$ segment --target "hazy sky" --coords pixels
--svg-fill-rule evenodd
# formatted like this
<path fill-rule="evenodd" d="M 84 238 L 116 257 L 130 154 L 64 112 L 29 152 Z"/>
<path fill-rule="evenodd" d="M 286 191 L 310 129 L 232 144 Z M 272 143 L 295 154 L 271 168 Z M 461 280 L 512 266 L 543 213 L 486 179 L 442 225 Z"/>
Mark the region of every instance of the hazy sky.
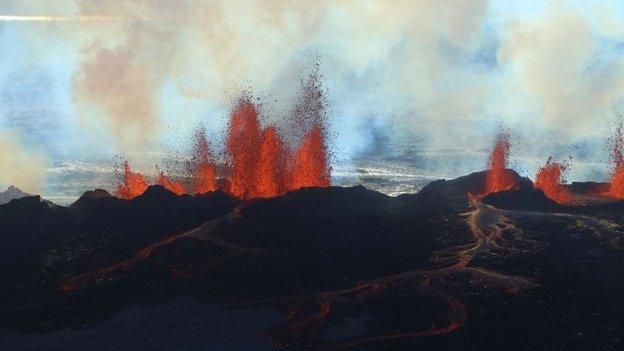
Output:
<path fill-rule="evenodd" d="M 0 5 L 0 186 L 15 184 L 33 192 L 44 192 L 66 172 L 78 169 L 106 171 L 117 155 L 146 168 L 190 147 L 190 131 L 199 120 L 205 124 L 215 146 L 219 148 L 232 102 L 244 88 L 259 96 L 267 123 L 277 123 L 288 114 L 302 77 L 315 59 L 320 61 L 331 119 L 331 140 L 335 170 L 369 157 L 396 159 L 414 152 L 435 156 L 419 158 L 415 167 L 431 174 L 449 177 L 484 168 L 486 153 L 501 123 L 511 130 L 515 143 L 515 166 L 528 177 L 552 154 L 559 158 L 573 156 L 570 179 L 601 179 L 608 156 L 605 146 L 618 116 L 624 111 L 624 3 L 620 1 L 473 1 L 465 0 L 423 1 L 225 1 L 181 0 L 17 1 L 5 0 Z"/>

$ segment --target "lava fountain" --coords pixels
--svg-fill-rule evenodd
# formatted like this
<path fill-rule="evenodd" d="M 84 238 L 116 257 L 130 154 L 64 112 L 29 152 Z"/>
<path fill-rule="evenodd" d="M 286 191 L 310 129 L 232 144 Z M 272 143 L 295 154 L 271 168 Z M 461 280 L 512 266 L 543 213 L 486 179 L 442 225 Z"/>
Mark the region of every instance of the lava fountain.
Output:
<path fill-rule="evenodd" d="M 241 99 L 231 115 L 226 144 L 226 158 L 229 163 L 229 186 L 227 190 L 233 196 L 245 199 L 273 197 L 304 187 L 327 187 L 331 185 L 331 176 L 327 146 L 325 140 L 325 130 L 324 97 L 320 82 L 320 75 L 315 71 L 303 83 L 299 98 L 290 119 L 290 125 L 282 130 L 284 132 L 281 136 L 273 126 L 261 127 L 258 110 L 248 97 Z"/>
<path fill-rule="evenodd" d="M 317 125 L 306 134 L 301 145 L 294 155 L 293 168 L 288 186 L 290 190 L 295 190 L 304 187 L 318 186 L 323 187 L 327 187 L 331 185 L 330 171 L 329 171 L 326 147 L 321 126 Z"/>
<path fill-rule="evenodd" d="M 607 195 L 614 198 L 620 199 L 624 199 L 624 139 L 622 133 L 623 126 L 621 121 L 616 129 L 616 134 L 614 138 L 614 143 L 611 156 L 611 160 L 613 167 L 610 182 L 609 190 Z"/>
<path fill-rule="evenodd" d="M 511 146 L 509 133 L 505 132 L 500 133 L 490 156 L 486 174 L 484 195 L 491 193 L 505 191 L 510 189 L 516 186 L 517 182 L 512 172 L 507 169 L 507 165 Z"/>
<path fill-rule="evenodd" d="M 249 97 L 243 96 L 232 110 L 225 140 L 225 163 L 219 166 L 219 179 L 217 175 L 217 165 L 214 158 L 203 126 L 197 127 L 194 137 L 193 153 L 189 165 L 188 189 L 183 183 L 173 181 L 161 172 L 156 182 L 176 194 L 180 195 L 189 192 L 199 194 L 214 191 L 218 189 L 240 199 L 266 198 L 278 196 L 304 187 L 327 187 L 331 185 L 331 172 L 325 133 L 324 97 L 318 72 L 313 72 L 303 84 L 298 101 L 286 126 L 282 125 L 281 134 L 276 126 L 262 126 L 259 110 Z M 141 174 L 131 172 L 127 162 L 125 162 L 124 183 L 119 186 L 118 193 L 121 198 L 130 199 L 139 195 L 147 189 L 148 184 Z"/>
<path fill-rule="evenodd" d="M 561 164 L 553 161 L 551 156 L 549 157 L 545 165 L 538 170 L 535 180 L 535 188 L 542 190 L 547 197 L 561 204 L 568 204 L 572 202 L 572 197 L 570 191 L 564 186 L 564 175 L 567 169 L 567 165 Z"/>
<path fill-rule="evenodd" d="M 259 149 L 258 162 L 256 170 L 256 185 L 253 197 L 273 197 L 285 192 L 284 185 L 284 180 L 283 169 L 285 168 L 286 158 L 285 150 L 282 142 L 275 128 L 269 127 L 262 132 L 261 144 Z"/>
<path fill-rule="evenodd" d="M 282 140 L 275 127 L 261 128 L 256 107 L 249 100 L 242 100 L 234 111 L 231 118 L 226 147 L 227 156 L 230 162 L 229 187 L 228 192 L 232 195 L 244 199 L 273 197 L 304 187 L 327 187 L 331 185 L 331 178 L 326 144 L 322 126 L 320 122 L 313 126 L 308 132 L 303 135 L 301 142 L 292 149 L 288 149 Z M 305 124 L 301 123 L 298 132 L 305 128 Z M 288 135 L 292 140 L 295 136 Z"/>
<path fill-rule="evenodd" d="M 226 148 L 231 166 L 231 172 L 228 192 L 236 197 L 243 198 L 252 198 L 257 192 L 256 186 L 258 159 L 261 141 L 260 132 L 261 134 L 257 108 L 247 99 L 242 99 L 234 110 L 231 117 L 226 144 Z"/>
<path fill-rule="evenodd" d="M 132 172 L 129 165 L 127 161 L 124 161 L 124 175 L 122 183 L 118 185 L 117 191 L 116 192 L 118 197 L 124 199 L 131 199 L 142 194 L 148 187 L 148 184 L 143 175 L 139 173 Z"/>

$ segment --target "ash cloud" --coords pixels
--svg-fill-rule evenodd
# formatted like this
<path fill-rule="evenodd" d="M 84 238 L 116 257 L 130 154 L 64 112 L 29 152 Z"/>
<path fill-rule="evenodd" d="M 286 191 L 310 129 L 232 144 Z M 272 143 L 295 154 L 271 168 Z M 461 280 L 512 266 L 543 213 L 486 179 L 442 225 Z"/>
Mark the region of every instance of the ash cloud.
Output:
<path fill-rule="evenodd" d="M 519 1 L 454 0 L 444 1 L 255 1 L 251 2 L 187 0 L 83 1 L 57 1 L 10 2 L 0 9 L 11 14 L 97 17 L 109 20 L 20 25 L 19 29 L 2 23 L 6 35 L 15 30 L 36 41 L 22 40 L 23 52 L 67 57 L 67 67 L 60 73 L 67 81 L 74 120 L 67 118 L 68 125 L 77 125 L 82 134 L 91 135 L 88 142 L 73 142 L 71 156 L 104 150 L 126 154 L 132 163 L 153 164 L 154 160 L 145 161 L 145 155 L 155 158 L 185 142 L 198 120 L 204 123 L 218 150 L 231 106 L 242 89 L 252 86 L 252 93 L 261 98 L 267 121 L 273 123 L 292 114 L 300 81 L 312 57 L 320 57 L 334 144 L 334 162 L 355 165 L 381 148 L 373 140 L 390 140 L 389 158 L 403 154 L 419 163 L 419 168 L 447 177 L 485 168 L 487 151 L 501 122 L 508 126 L 522 153 L 515 165 L 526 175 L 532 175 L 550 154 L 577 156 L 586 163 L 582 172 L 571 166 L 570 179 L 577 180 L 595 171 L 594 163 L 604 161 L 602 145 L 611 132 L 608 123 L 622 112 L 623 79 L 622 48 L 624 8 L 616 1 L 598 1 L 589 5 L 572 1 L 554 1 L 544 5 Z M 371 128 L 379 138 L 370 138 Z M 68 147 L 60 141 L 58 148 Z M 413 155 L 416 144 L 419 155 Z"/>
<path fill-rule="evenodd" d="M 511 90 L 508 95 L 514 96 L 513 90 L 525 92 L 535 108 L 537 117 L 549 126 L 567 128 L 571 133 L 591 135 L 597 131 L 595 127 L 597 117 L 608 115 L 619 110 L 624 91 L 624 64 L 621 59 L 606 42 L 608 33 L 592 26 L 591 19 L 585 14 L 568 6 L 556 6 L 552 5 L 534 19 L 517 19 L 511 20 L 503 33 L 500 47 L 497 53 L 499 64 L 509 69 L 510 77 L 507 88 Z"/>
<path fill-rule="evenodd" d="M 13 185 L 27 192 L 34 194 L 40 194 L 45 182 L 45 161 L 44 156 L 39 153 L 29 150 L 22 142 L 18 132 L 0 131 L 0 186 L 4 187 Z"/>
<path fill-rule="evenodd" d="M 107 0 L 95 3 L 81 3 L 80 14 L 117 17 L 123 20 L 110 23 L 112 40 L 95 25 L 93 42 L 82 49 L 83 57 L 73 83 L 74 99 L 81 115 L 102 122 L 125 147 L 143 146 L 162 131 L 163 124 L 161 91 L 166 83 L 174 85 L 179 100 L 165 102 L 183 104 L 190 100 L 207 99 L 222 109 L 230 103 L 239 85 L 247 83 L 262 96 L 267 96 L 268 109 L 281 116 L 288 115 L 296 98 L 298 83 L 311 55 L 320 55 L 326 73 L 328 90 L 335 98 L 336 114 L 342 113 L 343 103 L 360 110 L 372 109 L 379 111 L 379 118 L 397 118 L 396 114 L 385 111 L 389 107 L 404 116 L 417 110 L 423 112 L 422 117 L 449 120 L 457 114 L 469 116 L 484 88 L 474 82 L 451 89 L 441 89 L 447 78 L 459 82 L 471 74 L 466 67 L 457 67 L 440 46 L 440 42 L 461 52 L 475 47 L 487 9 L 486 1 L 452 1 L 440 3 L 425 1 L 368 2 L 363 6 L 358 2 L 297 2 L 267 1 L 242 4 L 230 1 L 182 1 L 174 7 L 163 1 L 135 1 L 119 7 Z M 367 86 L 363 92 L 373 99 L 357 101 L 359 92 L 351 92 L 353 80 L 362 80 Z M 189 117 L 181 116 L 177 119 L 183 121 Z M 417 105 L 408 101 L 413 97 Z"/>

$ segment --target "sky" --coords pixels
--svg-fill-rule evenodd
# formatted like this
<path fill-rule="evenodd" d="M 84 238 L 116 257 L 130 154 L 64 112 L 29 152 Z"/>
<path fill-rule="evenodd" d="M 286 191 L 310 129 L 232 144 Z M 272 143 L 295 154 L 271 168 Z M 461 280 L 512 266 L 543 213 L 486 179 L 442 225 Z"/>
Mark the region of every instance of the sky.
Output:
<path fill-rule="evenodd" d="M 608 172 L 608 144 L 624 107 L 624 4 L 620 1 L 487 1 L 483 0 L 315 1 L 99 0 L 15 1 L 0 1 L 0 187 L 11 185 L 64 202 L 99 184 L 110 188 L 114 181 L 114 164 L 124 158 L 147 173 L 188 152 L 193 128 L 201 121 L 216 148 L 223 147 L 223 137 L 232 105 L 244 90 L 252 93 L 262 105 L 264 123 L 279 123 L 290 113 L 301 82 L 314 62 L 319 62 L 326 97 L 334 180 L 338 183 L 357 183 L 373 177 L 406 183 L 388 193 L 416 188 L 417 179 L 449 178 L 484 169 L 489 151 L 501 126 L 510 131 L 514 145 L 511 166 L 530 178 L 549 156 L 571 161 L 568 180 L 605 180 Z"/>

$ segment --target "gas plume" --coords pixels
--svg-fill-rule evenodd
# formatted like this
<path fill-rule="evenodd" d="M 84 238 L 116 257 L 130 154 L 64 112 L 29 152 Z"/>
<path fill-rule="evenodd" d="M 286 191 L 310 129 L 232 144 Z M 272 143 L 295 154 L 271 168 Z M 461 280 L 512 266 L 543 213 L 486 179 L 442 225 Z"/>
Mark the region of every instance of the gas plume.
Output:
<path fill-rule="evenodd" d="M 71 118 L 56 133 L 66 132 L 65 125 L 81 120 L 82 131 L 95 130 L 100 138 L 90 150 L 113 153 L 140 148 L 153 152 L 163 138 L 164 128 L 170 121 L 178 126 L 189 126 L 207 111 L 218 111 L 206 125 L 212 135 L 221 125 L 212 121 L 227 120 L 227 106 L 240 81 L 248 82 L 261 92 L 276 98 L 277 105 L 292 106 L 295 92 L 287 88 L 311 54 L 320 54 L 335 99 L 330 106 L 340 117 L 325 133 L 341 132 L 338 157 L 349 162 L 370 147 L 370 120 L 404 149 L 404 141 L 423 140 L 428 156 L 436 149 L 482 150 L 485 142 L 477 135 L 491 126 L 489 116 L 502 116 L 508 124 L 527 119 L 534 127 L 558 130 L 557 138 L 541 138 L 539 132 L 527 132 L 526 141 L 536 146 L 526 150 L 527 158 L 544 154 L 544 148 L 567 141 L 577 143 L 600 138 L 598 128 L 590 128 L 596 117 L 621 112 L 624 70 L 618 42 L 624 27 L 612 5 L 592 6 L 571 2 L 531 9 L 500 6 L 505 2 L 477 1 L 369 1 L 365 7 L 350 1 L 285 2 L 281 1 L 254 2 L 242 7 L 235 1 L 184 0 L 178 1 L 67 1 L 57 2 L 43 1 L 9 2 L 0 6 L 6 21 L 32 21 L 28 23 L 2 22 L 13 29 L 2 32 L 15 47 L 7 54 L 5 87 L 23 71 L 35 72 L 37 86 L 46 81 L 69 82 L 77 119 Z M 437 159 L 418 167 L 436 171 L 436 176 L 455 176 L 467 167 L 454 167 L 455 160 L 440 163 Z M 51 108 L 69 105 L 65 100 L 54 100 Z M 61 139 L 59 147 L 67 151 L 68 142 Z M 68 157 L 86 157 L 85 150 Z M 588 151 L 598 157 L 595 146 L 590 146 Z M 16 62 L 14 52 L 26 63 Z M 518 159 L 526 169 L 529 161 Z M 184 113 L 178 113 L 177 106 L 184 106 Z"/>
<path fill-rule="evenodd" d="M 0 186 L 7 187 L 5 186 L 13 185 L 29 193 L 38 194 L 43 188 L 45 177 L 45 164 L 43 155 L 31 151 L 27 151 L 17 134 L 13 132 L 0 131 Z"/>

